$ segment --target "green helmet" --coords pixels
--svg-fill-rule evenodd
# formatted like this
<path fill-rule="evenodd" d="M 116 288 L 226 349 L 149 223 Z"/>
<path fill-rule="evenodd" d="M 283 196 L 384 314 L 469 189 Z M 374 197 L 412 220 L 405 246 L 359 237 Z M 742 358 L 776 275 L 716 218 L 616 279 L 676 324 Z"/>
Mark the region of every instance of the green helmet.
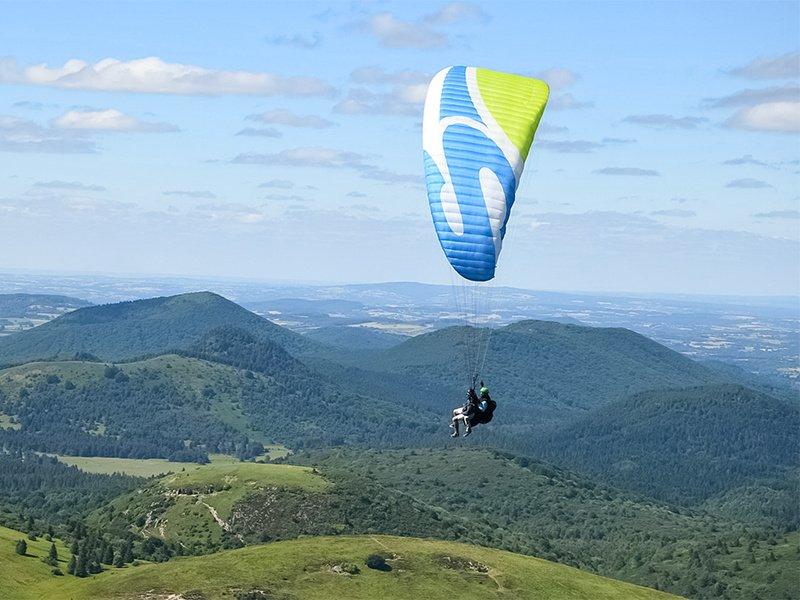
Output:
<path fill-rule="evenodd" d="M 480 391 L 480 395 L 487 395 L 489 394 L 489 390 L 488 388 L 484 386 L 485 387 L 481 387 Z"/>

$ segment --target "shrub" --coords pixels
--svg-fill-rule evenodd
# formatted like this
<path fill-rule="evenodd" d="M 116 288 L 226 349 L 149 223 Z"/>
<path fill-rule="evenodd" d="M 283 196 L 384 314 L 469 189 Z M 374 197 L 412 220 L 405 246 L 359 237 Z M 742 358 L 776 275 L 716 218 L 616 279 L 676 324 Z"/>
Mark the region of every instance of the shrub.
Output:
<path fill-rule="evenodd" d="M 386 558 L 379 554 L 371 554 L 366 560 L 366 564 L 368 568 L 372 569 L 386 572 L 391 570 L 391 566 L 386 562 Z"/>

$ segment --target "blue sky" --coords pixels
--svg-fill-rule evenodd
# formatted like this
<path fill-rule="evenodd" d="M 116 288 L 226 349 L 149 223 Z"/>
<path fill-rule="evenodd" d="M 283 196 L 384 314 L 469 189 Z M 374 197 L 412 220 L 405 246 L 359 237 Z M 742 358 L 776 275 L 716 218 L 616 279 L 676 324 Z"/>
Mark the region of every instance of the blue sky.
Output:
<path fill-rule="evenodd" d="M 797 294 L 800 269 L 800 137 L 799 7 L 796 2 L 418 3 L 405 2 L 263 3 L 40 3 L 3 3 L 0 31 L 0 268 L 244 277 L 268 280 L 347 282 L 400 280 L 451 281 L 431 224 L 422 182 L 421 105 L 427 79 L 445 65 L 466 64 L 542 77 L 552 85 L 551 98 L 524 175 L 498 271 L 498 283 L 541 289 L 737 294 Z"/>

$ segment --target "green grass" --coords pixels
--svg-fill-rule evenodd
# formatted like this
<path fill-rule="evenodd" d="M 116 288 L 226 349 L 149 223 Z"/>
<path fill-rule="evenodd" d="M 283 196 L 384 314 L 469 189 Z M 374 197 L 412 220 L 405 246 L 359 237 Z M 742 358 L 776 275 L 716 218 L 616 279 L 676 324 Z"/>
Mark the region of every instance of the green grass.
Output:
<path fill-rule="evenodd" d="M 74 466 L 85 472 L 103 474 L 122 473 L 133 476 L 144 477 L 149 477 L 171 473 L 178 472 L 184 469 L 192 469 L 198 467 L 195 464 L 169 461 L 165 459 L 138 459 L 103 457 L 85 457 L 62 455 L 55 455 L 58 460 L 66 464 Z"/>
<path fill-rule="evenodd" d="M 195 551 L 207 552 L 219 546 L 235 504 L 252 492 L 268 487 L 298 489 L 313 493 L 327 490 L 332 484 L 308 467 L 238 461 L 234 457 L 218 454 L 211 454 L 211 464 L 199 465 L 180 463 L 180 470 L 152 482 L 139 491 L 124 495 L 113 502 L 116 517 L 121 525 L 140 534 L 155 536 L 180 544 Z M 102 510 L 94 515 L 93 520 L 103 524 L 106 519 Z M 115 459 L 100 459 L 106 461 Z"/>
<path fill-rule="evenodd" d="M 675 596 L 582 572 L 572 568 L 507 552 L 456 543 L 384 536 L 305 538 L 161 563 L 114 569 L 86 579 L 42 577 L 38 583 L 29 585 L 29 590 L 43 598 L 69 598 L 73 600 L 140 600 L 144 598 L 165 599 L 171 594 L 186 594 L 191 591 L 206 600 L 232 600 L 237 590 L 263 590 L 270 598 L 314 600 L 341 598 L 352 600 L 452 599 L 471 600 L 502 598 L 520 600 L 612 600 L 666 600 Z M 391 572 L 384 572 L 365 567 L 365 559 L 374 552 L 390 557 Z M 361 572 L 353 576 L 336 574 L 330 567 L 345 562 L 357 565 Z"/>
<path fill-rule="evenodd" d="M 58 577 L 51 574 L 52 568 L 41 560 L 48 556 L 51 543 L 42 536 L 35 541 L 27 539 L 27 534 L 0 526 L 0 596 L 5 600 L 38 600 L 44 597 L 53 598 L 58 596 L 43 596 L 41 592 L 31 589 L 36 584 L 42 584 L 48 587 L 51 583 L 55 586 L 66 577 Z M 70 556 L 68 548 L 58 540 L 55 541 L 59 556 L 59 564 L 62 572 L 66 573 L 66 567 Z M 15 546 L 19 539 L 24 539 L 28 546 L 26 556 L 16 555 Z"/>
<path fill-rule="evenodd" d="M 189 489 L 200 492 L 198 500 L 214 507 L 223 519 L 227 518 L 234 504 L 252 491 L 269 486 L 296 488 L 312 491 L 323 491 L 331 485 L 322 477 L 316 474 L 309 467 L 255 463 L 231 462 L 218 458 L 209 465 L 198 466 L 166 477 L 161 480 L 163 486 L 170 490 Z"/>

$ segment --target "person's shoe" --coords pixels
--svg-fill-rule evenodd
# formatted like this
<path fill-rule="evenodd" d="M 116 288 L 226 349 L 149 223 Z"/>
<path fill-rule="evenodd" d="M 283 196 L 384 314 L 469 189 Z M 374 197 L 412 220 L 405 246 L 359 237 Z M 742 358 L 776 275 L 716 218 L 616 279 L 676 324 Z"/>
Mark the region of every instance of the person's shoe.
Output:
<path fill-rule="evenodd" d="M 455 438 L 459 436 L 459 435 L 458 431 L 454 431 L 451 435 L 451 437 Z"/>
<path fill-rule="evenodd" d="M 464 433 L 464 437 L 465 437 L 469 436 L 471 432 L 471 428 L 467 428 Z"/>

